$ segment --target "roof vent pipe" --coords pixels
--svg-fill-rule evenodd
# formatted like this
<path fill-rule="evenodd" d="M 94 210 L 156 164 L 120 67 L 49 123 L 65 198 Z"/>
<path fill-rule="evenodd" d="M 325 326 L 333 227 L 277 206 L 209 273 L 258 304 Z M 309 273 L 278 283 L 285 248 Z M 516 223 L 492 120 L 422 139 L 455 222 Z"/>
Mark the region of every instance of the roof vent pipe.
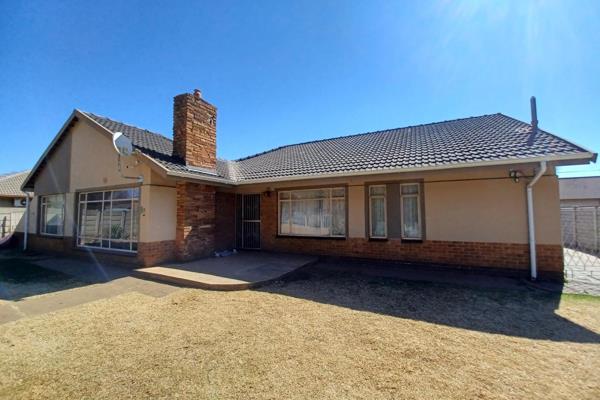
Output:
<path fill-rule="evenodd" d="M 537 134 L 538 126 L 537 111 L 536 100 L 535 96 L 532 96 L 530 100 L 531 112 L 531 117 L 532 135 L 534 136 Z"/>

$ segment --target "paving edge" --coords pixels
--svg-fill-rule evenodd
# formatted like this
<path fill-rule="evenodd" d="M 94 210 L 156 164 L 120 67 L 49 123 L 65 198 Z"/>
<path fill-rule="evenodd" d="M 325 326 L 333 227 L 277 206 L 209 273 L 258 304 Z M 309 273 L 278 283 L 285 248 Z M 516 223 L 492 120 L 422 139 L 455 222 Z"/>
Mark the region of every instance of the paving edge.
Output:
<path fill-rule="evenodd" d="M 263 286 L 283 279 L 290 275 L 295 273 L 302 269 L 316 264 L 319 260 L 318 257 L 313 260 L 307 262 L 290 271 L 276 277 L 270 279 L 254 282 L 223 284 L 210 284 L 193 280 L 165 275 L 151 272 L 143 271 L 136 269 L 132 271 L 132 276 L 144 279 L 148 279 L 156 282 L 169 283 L 175 284 L 182 287 L 198 288 L 200 289 L 218 291 L 237 291 L 255 289 Z"/>

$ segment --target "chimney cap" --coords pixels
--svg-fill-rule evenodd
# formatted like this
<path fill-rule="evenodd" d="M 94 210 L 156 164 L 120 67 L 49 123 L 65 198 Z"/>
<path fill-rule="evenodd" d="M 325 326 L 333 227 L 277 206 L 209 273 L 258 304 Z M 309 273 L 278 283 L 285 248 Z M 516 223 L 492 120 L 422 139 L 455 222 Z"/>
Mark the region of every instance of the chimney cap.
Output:
<path fill-rule="evenodd" d="M 193 94 L 196 99 L 198 99 L 202 98 L 202 94 L 201 90 L 197 89 L 194 89 Z"/>

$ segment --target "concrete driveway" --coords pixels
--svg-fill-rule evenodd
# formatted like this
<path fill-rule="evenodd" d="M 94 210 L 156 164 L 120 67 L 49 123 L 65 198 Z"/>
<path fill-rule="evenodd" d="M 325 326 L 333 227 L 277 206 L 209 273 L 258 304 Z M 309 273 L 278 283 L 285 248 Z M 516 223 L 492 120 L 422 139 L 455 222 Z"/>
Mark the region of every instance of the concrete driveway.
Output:
<path fill-rule="evenodd" d="M 11 296 L 11 292 L 4 292 L 0 302 L 0 324 L 27 317 L 39 315 L 90 302 L 117 296 L 130 292 L 134 292 L 153 297 L 161 297 L 181 289 L 176 286 L 163 283 L 159 283 L 129 276 L 129 271 L 114 266 L 94 264 L 83 261 L 54 257 L 38 258 L 24 258 L 35 265 L 64 274 L 64 279 L 54 279 L 50 281 L 28 282 L 29 296 Z M 8 263 L 11 259 L 0 257 L 0 263 Z M 1 283 L 4 287 L 7 283 Z"/>
<path fill-rule="evenodd" d="M 600 257 L 573 249 L 564 248 L 565 277 L 566 281 L 565 287 L 565 291 L 571 293 L 576 293 L 600 296 Z"/>

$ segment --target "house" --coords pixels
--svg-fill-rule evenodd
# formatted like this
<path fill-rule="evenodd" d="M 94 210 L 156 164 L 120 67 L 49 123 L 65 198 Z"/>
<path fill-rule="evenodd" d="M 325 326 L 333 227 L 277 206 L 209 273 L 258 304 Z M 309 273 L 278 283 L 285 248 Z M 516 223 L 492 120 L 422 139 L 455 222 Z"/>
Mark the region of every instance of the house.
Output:
<path fill-rule="evenodd" d="M 15 230 L 23 231 L 23 227 L 21 221 L 26 208 L 26 204 L 27 194 L 20 189 L 30 170 L 25 171 L 0 175 L 0 244 L 7 240 Z"/>
<path fill-rule="evenodd" d="M 34 192 L 27 234 L 30 248 L 72 254 L 92 254 L 96 259 L 109 258 L 134 264 L 151 265 L 173 259 L 186 260 L 211 255 L 215 251 L 234 248 L 384 259 L 491 269 L 518 275 L 530 274 L 562 280 L 563 262 L 561 241 L 557 165 L 584 164 L 597 159 L 594 153 L 526 123 L 501 114 L 494 114 L 288 145 L 234 161 L 216 158 L 217 109 L 196 90 L 193 94 L 181 94 L 174 98 L 173 140 L 159 134 L 84 111 L 74 110 L 26 179 L 22 189 Z M 135 153 L 128 157 L 118 157 L 111 140 L 118 131 L 132 140 Z"/>

